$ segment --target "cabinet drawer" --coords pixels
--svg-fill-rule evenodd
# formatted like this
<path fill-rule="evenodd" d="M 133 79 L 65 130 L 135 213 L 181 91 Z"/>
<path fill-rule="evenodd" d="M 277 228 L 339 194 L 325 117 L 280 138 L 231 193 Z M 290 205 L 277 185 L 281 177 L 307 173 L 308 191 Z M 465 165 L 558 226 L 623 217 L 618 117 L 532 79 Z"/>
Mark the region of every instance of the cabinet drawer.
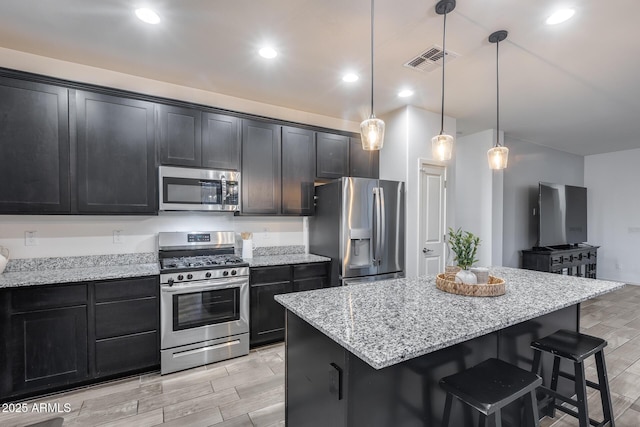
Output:
<path fill-rule="evenodd" d="M 101 340 L 96 342 L 96 366 L 97 374 L 101 376 L 117 373 L 131 371 L 154 366 L 159 363 L 159 356 L 158 335 L 156 330 L 151 332 L 143 333 L 124 337 Z"/>
<path fill-rule="evenodd" d="M 47 308 L 66 307 L 87 304 L 87 286 L 82 283 L 77 285 L 35 286 L 11 291 L 11 306 L 14 311 L 27 311 L 38 310 Z"/>
<path fill-rule="evenodd" d="M 289 265 L 285 266 L 280 266 L 266 267 L 252 268 L 250 271 L 250 284 L 279 282 L 291 280 L 291 269 Z"/>
<path fill-rule="evenodd" d="M 114 302 L 102 303 L 96 304 L 95 313 L 95 318 L 96 338 L 100 339 L 148 331 L 157 330 L 158 326 L 158 301 L 155 297 L 142 299 Z"/>
<path fill-rule="evenodd" d="M 305 264 L 297 265 L 293 265 L 293 280 L 305 279 L 307 278 L 327 276 L 327 263 L 322 262 L 322 263 Z"/>
<path fill-rule="evenodd" d="M 97 302 L 115 301 L 119 300 L 148 297 L 157 297 L 159 286 L 158 276 L 136 279 L 132 279 L 113 281 L 99 282 L 95 284 L 95 294 Z"/>
<path fill-rule="evenodd" d="M 551 266 L 555 266 L 559 265 L 563 263 L 563 256 L 561 255 L 555 255 L 550 257 L 550 264 Z"/>

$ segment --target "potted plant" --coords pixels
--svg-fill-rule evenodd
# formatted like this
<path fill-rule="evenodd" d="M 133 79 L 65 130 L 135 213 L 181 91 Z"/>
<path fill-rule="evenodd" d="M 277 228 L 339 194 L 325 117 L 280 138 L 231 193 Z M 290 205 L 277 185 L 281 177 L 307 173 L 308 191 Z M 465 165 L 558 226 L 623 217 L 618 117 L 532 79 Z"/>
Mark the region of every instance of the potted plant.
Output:
<path fill-rule="evenodd" d="M 475 274 L 468 269 L 477 261 L 476 256 L 478 247 L 480 243 L 480 238 L 468 231 L 464 231 L 460 228 L 454 231 L 450 226 L 448 233 L 448 242 L 451 249 L 455 256 L 454 260 L 461 269 L 455 276 L 455 281 L 470 284 L 476 284 L 477 280 Z"/>

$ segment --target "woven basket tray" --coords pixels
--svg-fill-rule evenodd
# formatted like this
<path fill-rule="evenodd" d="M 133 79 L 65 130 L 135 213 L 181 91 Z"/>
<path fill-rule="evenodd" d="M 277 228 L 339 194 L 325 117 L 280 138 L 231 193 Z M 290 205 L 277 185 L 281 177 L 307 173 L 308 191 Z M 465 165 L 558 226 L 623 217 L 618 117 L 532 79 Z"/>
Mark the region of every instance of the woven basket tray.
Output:
<path fill-rule="evenodd" d="M 481 285 L 458 283 L 445 279 L 445 273 L 437 274 L 436 281 L 436 287 L 441 290 L 449 293 L 468 296 L 482 297 L 491 296 L 497 296 L 505 294 L 506 288 L 504 279 L 498 278 L 490 275 L 488 284 L 479 284 Z"/>

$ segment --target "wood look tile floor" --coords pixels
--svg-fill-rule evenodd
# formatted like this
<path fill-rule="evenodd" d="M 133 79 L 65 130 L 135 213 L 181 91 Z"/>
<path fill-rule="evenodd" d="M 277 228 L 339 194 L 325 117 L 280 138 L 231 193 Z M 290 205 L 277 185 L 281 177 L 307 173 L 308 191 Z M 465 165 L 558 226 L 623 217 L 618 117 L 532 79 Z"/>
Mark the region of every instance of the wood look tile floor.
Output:
<path fill-rule="evenodd" d="M 0 427 L 25 426 L 58 416 L 64 418 L 64 426 L 110 426 L 139 427 L 160 425 L 164 426 L 267 427 L 284 426 L 284 344 L 278 344 L 254 350 L 246 356 L 164 376 L 151 373 L 26 401 L 29 413 L 0 413 Z M 640 427 L 640 286 L 628 286 L 620 290 L 582 303 L 581 324 L 583 332 L 607 339 L 606 359 L 617 427 Z M 546 418 L 541 421 L 541 427 L 568 427 L 579 426 L 574 418 L 559 413 L 555 419 Z M 589 400 L 590 417 L 598 420 L 602 420 L 602 411 L 598 393 L 590 389 Z M 33 412 L 34 404 L 50 404 L 69 405 L 70 412 Z M 597 380 L 593 357 L 587 363 L 587 378 Z"/>

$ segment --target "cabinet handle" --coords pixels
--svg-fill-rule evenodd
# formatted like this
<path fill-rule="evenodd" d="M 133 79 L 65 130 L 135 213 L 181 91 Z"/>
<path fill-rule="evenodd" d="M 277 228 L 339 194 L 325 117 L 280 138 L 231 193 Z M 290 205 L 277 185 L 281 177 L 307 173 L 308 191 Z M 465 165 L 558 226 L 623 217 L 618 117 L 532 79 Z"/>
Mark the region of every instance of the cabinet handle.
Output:
<path fill-rule="evenodd" d="M 342 400 L 343 396 L 343 371 L 336 363 L 330 363 L 331 368 L 329 374 L 329 392 L 333 395 L 337 395 L 338 400 Z"/>

